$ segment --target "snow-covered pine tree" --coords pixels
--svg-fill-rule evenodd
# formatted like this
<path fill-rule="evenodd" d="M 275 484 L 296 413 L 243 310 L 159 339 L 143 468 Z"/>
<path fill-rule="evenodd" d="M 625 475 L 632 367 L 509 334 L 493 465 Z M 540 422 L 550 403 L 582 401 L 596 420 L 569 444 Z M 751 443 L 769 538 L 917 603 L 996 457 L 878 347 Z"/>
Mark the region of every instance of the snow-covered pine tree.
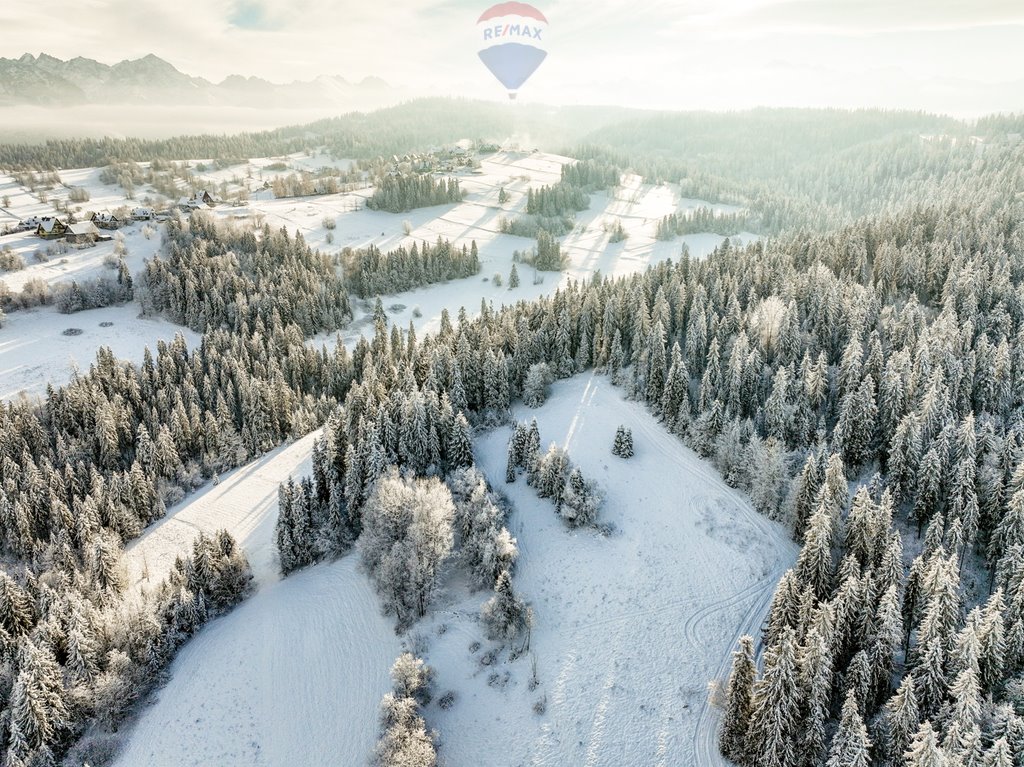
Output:
<path fill-rule="evenodd" d="M 757 673 L 754 657 L 753 637 L 745 635 L 740 638 L 737 649 L 733 653 L 733 663 L 727 686 L 725 707 L 719 732 L 719 750 L 722 755 L 739 765 L 745 763 L 747 755 L 747 733 L 753 713 L 752 702 L 753 688 Z"/>
<path fill-rule="evenodd" d="M 525 627 L 526 604 L 514 591 L 509 571 L 505 570 L 499 574 L 494 587 L 494 595 L 481 606 L 481 619 L 486 627 L 490 638 L 503 641 L 510 641 L 516 638 Z"/>
<path fill-rule="evenodd" d="M 634 451 L 633 439 L 631 429 L 621 425 L 617 428 L 612 449 L 612 454 L 627 459 L 633 457 Z"/>
<path fill-rule="evenodd" d="M 472 443 L 469 424 L 464 415 L 460 412 L 455 417 L 452 423 L 452 429 L 447 442 L 447 462 L 450 470 L 469 466 L 473 464 Z"/>
<path fill-rule="evenodd" d="M 799 762 L 796 748 L 799 732 L 799 713 L 804 694 L 797 682 L 797 658 L 795 634 L 792 629 L 786 628 L 778 644 L 766 648 L 764 655 L 764 669 L 762 677 L 755 683 L 753 697 L 753 711 L 747 738 L 747 750 L 751 764 L 757 767 L 793 767 Z"/>
<path fill-rule="evenodd" d="M 842 708 L 842 714 L 838 730 L 834 736 L 825 767 L 869 767 L 871 763 L 870 753 L 871 745 L 864 722 L 860 714 L 855 697 L 852 691 L 847 695 Z"/>
<path fill-rule="evenodd" d="M 578 467 L 574 467 L 570 473 L 564 489 L 560 514 L 570 527 L 581 527 L 593 523 L 602 502 L 602 497 L 600 492 L 593 482 L 587 481 Z"/>

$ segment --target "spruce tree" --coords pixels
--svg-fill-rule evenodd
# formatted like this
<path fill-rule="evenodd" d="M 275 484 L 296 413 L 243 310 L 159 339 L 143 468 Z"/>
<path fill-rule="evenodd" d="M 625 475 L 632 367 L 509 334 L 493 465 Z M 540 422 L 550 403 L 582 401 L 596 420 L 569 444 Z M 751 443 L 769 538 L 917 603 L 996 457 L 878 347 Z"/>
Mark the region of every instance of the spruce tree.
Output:
<path fill-rule="evenodd" d="M 753 638 L 747 634 L 740 638 L 738 647 L 733 653 L 733 663 L 727 687 L 725 708 L 719 732 L 719 749 L 722 755 L 734 762 L 741 764 L 746 761 L 747 749 L 747 734 L 753 712 L 752 705 L 753 688 L 757 672 L 754 656 Z"/>
<path fill-rule="evenodd" d="M 786 629 L 778 644 L 765 649 L 763 676 L 754 686 L 752 715 L 747 740 L 747 750 L 752 764 L 758 767 L 793 767 L 798 761 L 796 747 L 797 743 L 800 705 L 803 695 L 797 684 L 796 651 L 795 635 L 792 629 Z"/>
<path fill-rule="evenodd" d="M 612 450 L 612 454 L 626 459 L 631 458 L 634 454 L 633 439 L 631 430 L 621 424 L 617 429 Z"/>
<path fill-rule="evenodd" d="M 831 745 L 826 767 L 869 767 L 871 763 L 870 755 L 871 745 L 865 726 L 852 690 L 847 696 L 843 705 L 840 723 Z"/>

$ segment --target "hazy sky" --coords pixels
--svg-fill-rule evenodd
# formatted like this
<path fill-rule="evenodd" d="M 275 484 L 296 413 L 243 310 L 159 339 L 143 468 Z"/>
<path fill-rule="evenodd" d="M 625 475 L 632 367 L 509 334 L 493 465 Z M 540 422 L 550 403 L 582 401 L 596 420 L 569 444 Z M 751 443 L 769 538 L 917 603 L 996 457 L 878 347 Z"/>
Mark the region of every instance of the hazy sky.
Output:
<path fill-rule="evenodd" d="M 555 103 L 615 103 L 646 107 L 727 109 L 760 105 L 917 107 L 963 115 L 999 110 L 1024 111 L 1024 3 L 1020 0 L 671 0 L 535 0 L 551 24 L 546 34 L 549 57 L 520 94 L 522 99 Z M 504 93 L 476 57 L 475 19 L 491 3 L 460 0 L 174 0 L 0 0 L 0 57 L 45 52 L 64 58 L 81 55 L 109 63 L 154 52 L 187 73 L 218 81 L 229 73 L 254 74 L 277 82 L 337 73 L 354 80 L 371 74 L 418 91 L 500 99 Z"/>

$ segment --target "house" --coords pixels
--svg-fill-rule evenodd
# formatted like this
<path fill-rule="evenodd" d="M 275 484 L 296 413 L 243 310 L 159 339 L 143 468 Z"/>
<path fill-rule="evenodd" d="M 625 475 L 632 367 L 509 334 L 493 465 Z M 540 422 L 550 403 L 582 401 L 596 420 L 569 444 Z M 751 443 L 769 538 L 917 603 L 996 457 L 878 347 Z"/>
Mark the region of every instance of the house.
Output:
<path fill-rule="evenodd" d="M 67 231 L 67 225 L 63 220 L 53 217 L 43 217 L 37 227 L 36 231 L 36 235 L 41 238 L 48 239 L 57 239 L 65 236 Z"/>
<path fill-rule="evenodd" d="M 131 215 L 134 221 L 147 221 L 152 220 L 156 217 L 153 209 L 146 207 L 137 207 L 132 210 Z"/>
<path fill-rule="evenodd" d="M 217 204 L 216 200 L 207 190 L 203 190 L 194 194 L 188 198 L 183 197 L 179 199 L 178 204 L 179 208 L 186 211 L 193 211 L 199 209 L 204 206 L 213 207 Z"/>
<path fill-rule="evenodd" d="M 36 231 L 42 221 L 39 217 L 33 216 L 23 220 L 15 227 L 15 231 L 21 232 L 26 231 Z"/>
<path fill-rule="evenodd" d="M 68 225 L 67 230 L 66 239 L 70 242 L 80 244 L 93 243 L 100 238 L 100 231 L 92 221 L 86 221 Z"/>
<path fill-rule="evenodd" d="M 90 220 L 97 228 L 112 230 L 117 229 L 128 223 L 126 218 L 107 212 L 94 213 L 90 216 Z"/>

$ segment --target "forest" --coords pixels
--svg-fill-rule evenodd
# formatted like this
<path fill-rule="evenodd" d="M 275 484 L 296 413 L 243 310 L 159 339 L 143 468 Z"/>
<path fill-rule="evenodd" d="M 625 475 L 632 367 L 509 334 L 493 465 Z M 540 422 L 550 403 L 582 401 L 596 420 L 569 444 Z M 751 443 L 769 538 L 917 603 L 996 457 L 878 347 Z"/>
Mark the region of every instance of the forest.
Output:
<path fill-rule="evenodd" d="M 372 244 L 366 249 L 345 249 L 341 254 L 348 289 L 360 298 L 400 292 L 426 285 L 454 279 L 470 277 L 480 272 L 479 252 L 476 242 L 472 241 L 469 247 L 464 246 L 460 249 L 439 238 L 435 245 L 424 244 L 420 248 L 415 241 L 409 249 L 402 247 L 384 254 Z"/>
<path fill-rule="evenodd" d="M 958 140 L 959 127 L 925 115 L 856 114 L 841 131 L 823 114 L 819 133 L 802 128 L 800 115 L 754 113 L 721 140 L 743 144 L 758 119 L 806 140 L 762 159 L 673 142 L 679 124 L 660 117 L 603 136 L 619 148 L 590 150 L 593 159 L 631 152 L 616 168 L 664 167 L 670 178 L 717 188 L 782 233 L 741 248 L 726 242 L 702 261 L 686 254 L 627 277 L 570 282 L 546 298 L 444 316 L 432 335 L 391 326 L 378 299 L 372 335 L 332 351 L 307 344 L 310 335 L 343 329 L 353 317 L 348 293 L 371 296 L 392 280 L 411 285 L 443 270 L 420 253 L 356 255 L 344 278 L 331 260 L 285 230 L 247 230 L 200 215 L 168 223 L 166 247 L 134 283 L 144 308 L 204 333 L 191 351 L 180 337 L 133 365 L 105 351 L 66 386 L 0 406 L 0 542 L 6 562 L 0 584 L 0 731 L 10 765 L 50 765 L 67 755 L 97 763 L 108 757 L 116 726 L 159 680 L 175 651 L 202 623 L 242 600 L 252 586 L 244 554 L 228 534 L 201 538 L 167 578 L 138 599 L 119 562 L 123 546 L 185 494 L 291 438 L 325 427 L 314 451 L 312 474 L 281 486 L 276 539 L 285 572 L 337 555 L 358 555 L 397 625 L 410 626 L 429 612 L 443 563 L 456 562 L 486 594 L 480 617 L 494 637 L 527 642 L 532 613 L 514 588 L 517 552 L 500 498 L 473 466 L 474 432 L 508 422 L 511 402 L 542 399 L 548 381 L 596 369 L 650 408 L 669 430 L 709 461 L 764 514 L 786 525 L 802 548 L 794 567 L 779 582 L 762 637 L 741 639 L 722 702 L 721 752 L 741 767 L 873 765 L 1019 767 L 1024 750 L 1024 250 L 1024 147 L 1008 138 L 1020 125 L 1002 117 L 977 124 L 984 146 Z M 522 472 L 569 526 L 590 526 L 600 519 L 600 490 L 520 425 L 509 448 L 509 471 Z M 401 657 L 384 708 L 378 763 L 428 763 L 434 747 L 421 715 L 430 675 L 414 657 Z M 53 143 L 24 157 L 105 150 Z M 946 136 L 925 141 L 916 132 L 941 130 Z"/>
<path fill-rule="evenodd" d="M 437 179 L 429 175 L 415 175 L 411 174 L 397 175 L 386 174 L 382 177 L 373 194 L 367 201 L 367 207 L 373 210 L 382 210 L 394 213 L 404 212 L 417 208 L 462 201 L 462 195 L 457 178 Z"/>

